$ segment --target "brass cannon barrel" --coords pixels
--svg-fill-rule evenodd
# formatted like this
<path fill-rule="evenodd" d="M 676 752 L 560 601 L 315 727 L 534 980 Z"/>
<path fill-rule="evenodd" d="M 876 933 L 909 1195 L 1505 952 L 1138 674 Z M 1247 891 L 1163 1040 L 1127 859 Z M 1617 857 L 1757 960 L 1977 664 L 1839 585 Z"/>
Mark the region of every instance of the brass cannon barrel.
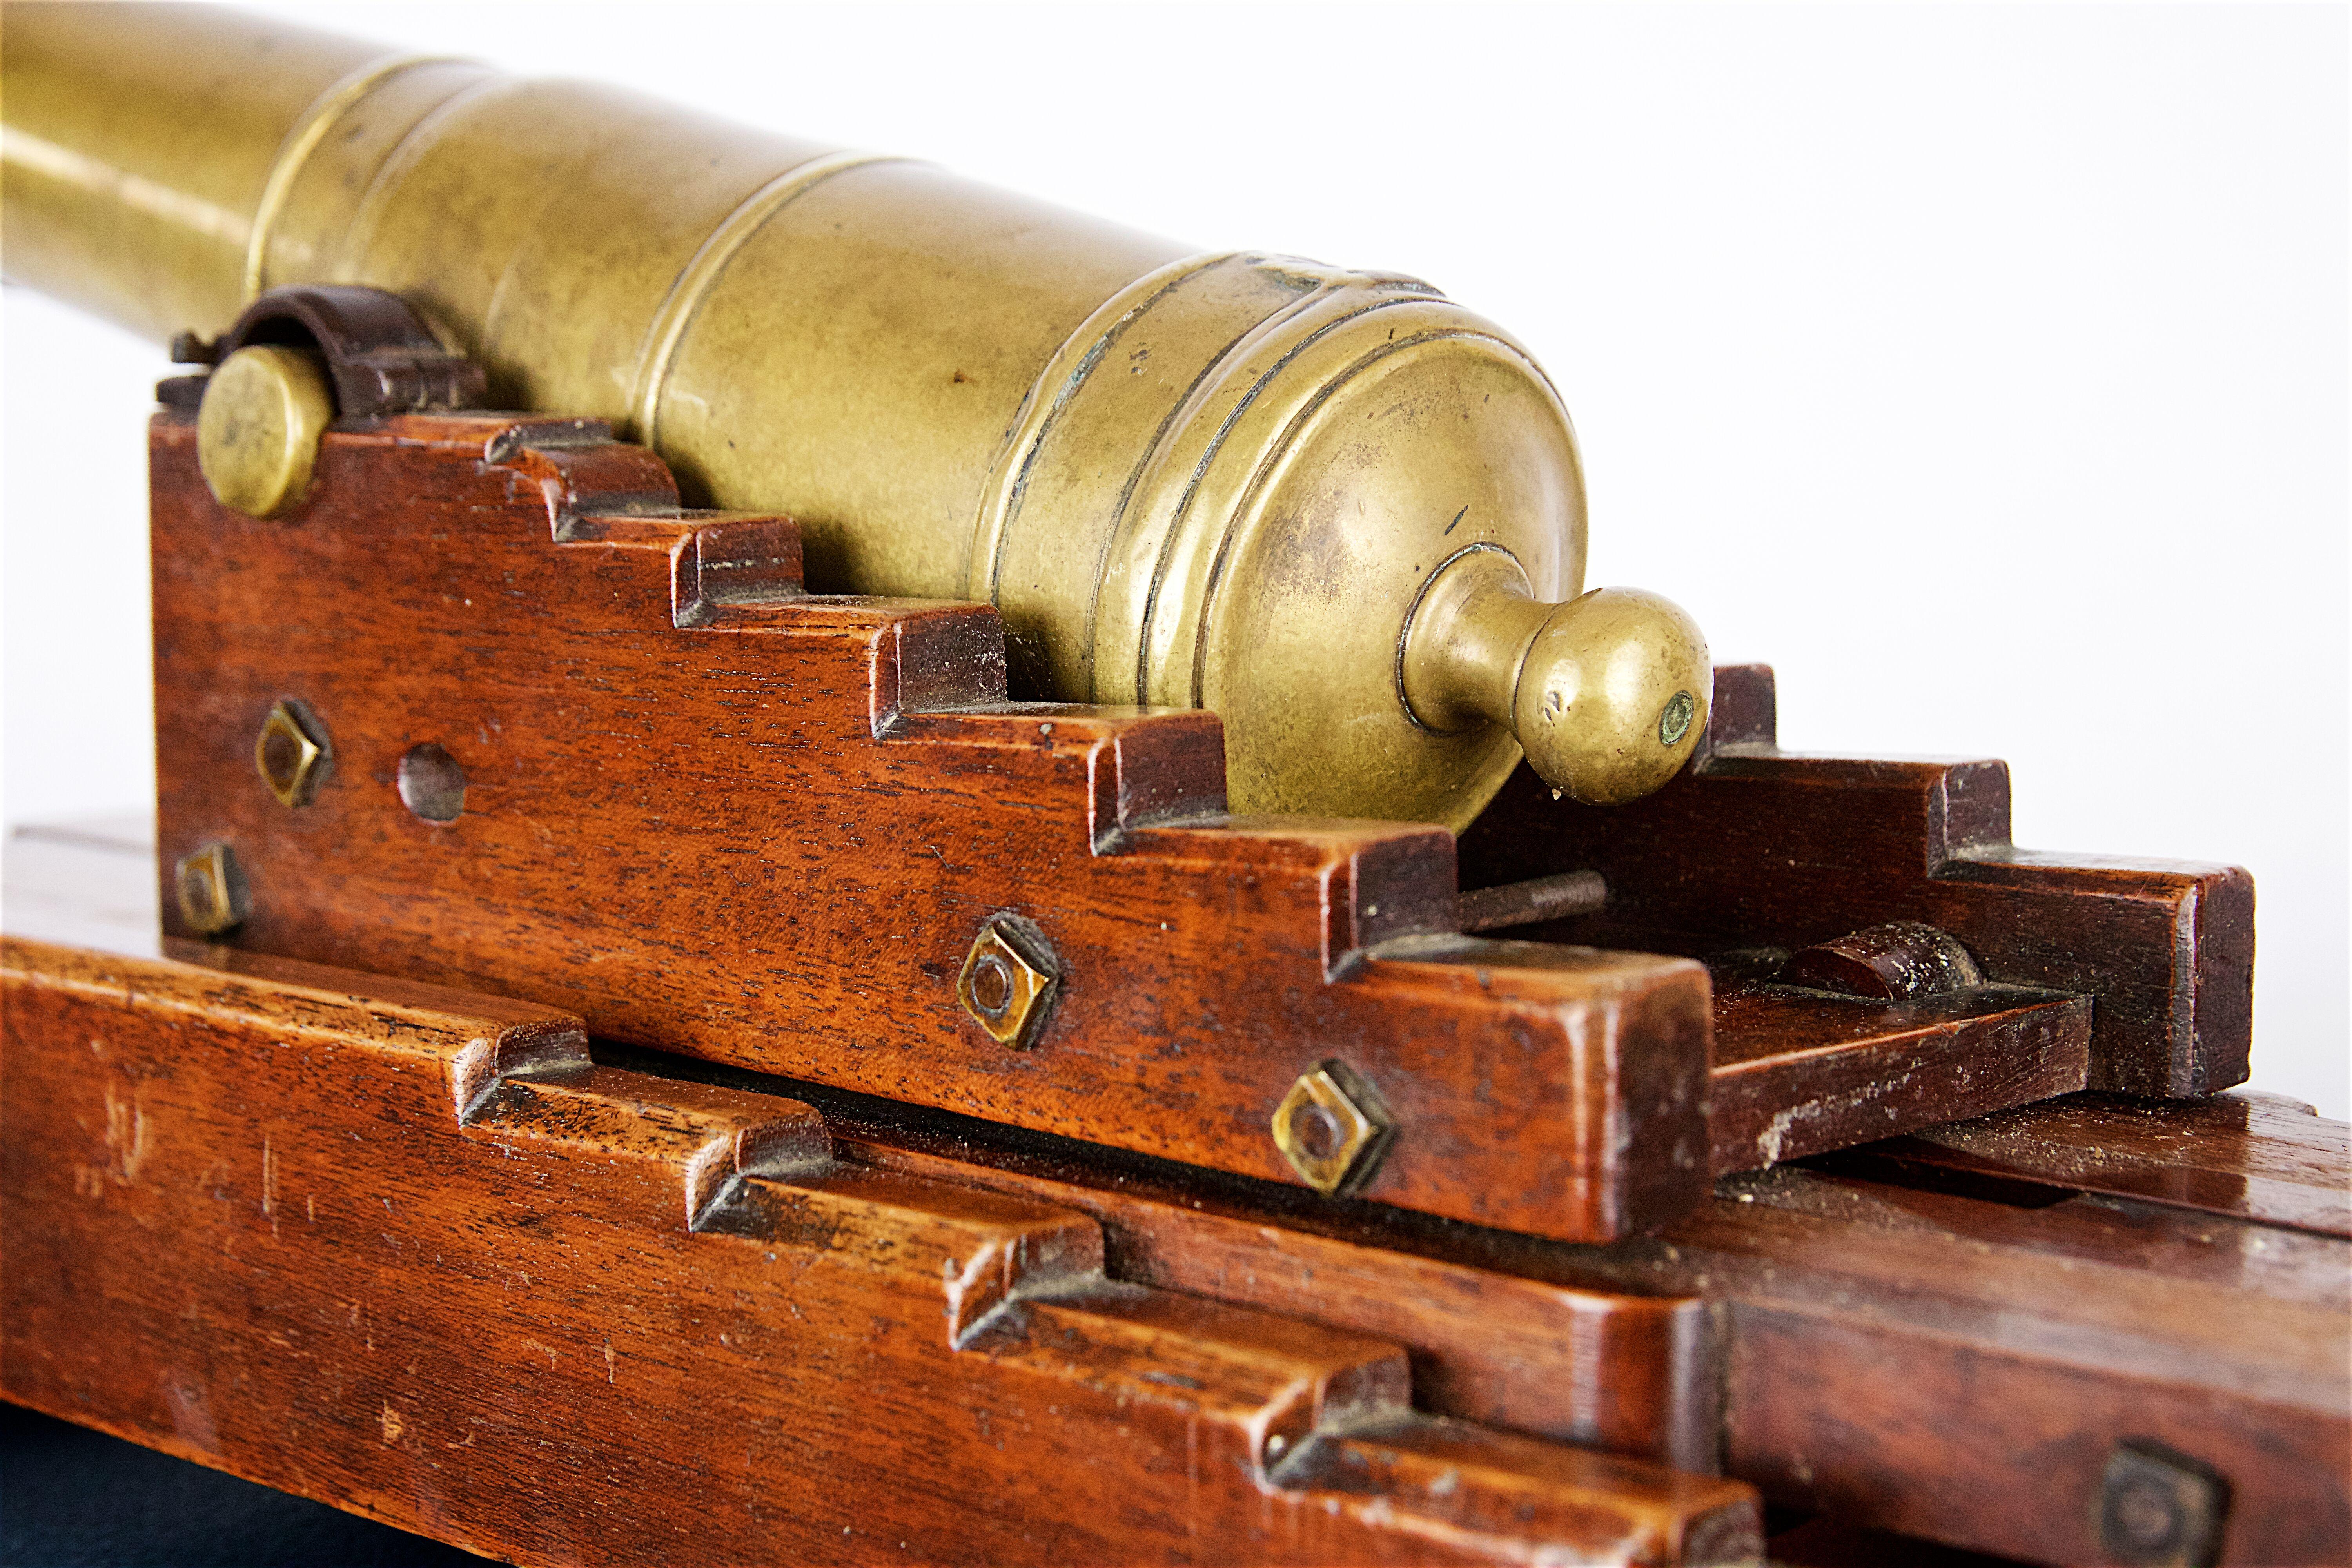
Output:
<path fill-rule="evenodd" d="M 1516 341 L 1416 279 L 1255 253 L 1207 253 L 971 184 L 928 164 L 750 132 L 603 86 L 511 79 L 474 63 L 415 57 L 206 6 L 12 5 L 4 16 L 5 274 L 156 337 L 219 333 L 258 292 L 289 283 L 362 284 L 398 293 L 488 374 L 493 405 L 602 416 L 660 453 L 700 501 L 793 515 L 817 590 L 987 600 L 1003 615 L 1016 696 L 1214 708 L 1224 722 L 1234 807 L 1467 823 L 1526 752 L 1547 779 L 1580 800 L 1630 799 L 1671 777 L 1705 726 L 1708 665 L 1698 630 L 1665 600 L 1622 589 L 1582 594 L 1585 518 L 1580 457 L 1551 383 Z"/>

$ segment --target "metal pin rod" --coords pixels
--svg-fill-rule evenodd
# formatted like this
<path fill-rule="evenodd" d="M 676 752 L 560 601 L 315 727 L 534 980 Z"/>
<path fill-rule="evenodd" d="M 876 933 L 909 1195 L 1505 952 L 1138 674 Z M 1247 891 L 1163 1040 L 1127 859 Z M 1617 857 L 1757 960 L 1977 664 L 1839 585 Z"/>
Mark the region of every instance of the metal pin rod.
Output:
<path fill-rule="evenodd" d="M 1535 923 L 1599 911 L 1607 900 L 1607 883 L 1598 871 L 1579 870 L 1484 889 L 1464 890 L 1459 896 L 1460 929 L 1467 933 Z"/>

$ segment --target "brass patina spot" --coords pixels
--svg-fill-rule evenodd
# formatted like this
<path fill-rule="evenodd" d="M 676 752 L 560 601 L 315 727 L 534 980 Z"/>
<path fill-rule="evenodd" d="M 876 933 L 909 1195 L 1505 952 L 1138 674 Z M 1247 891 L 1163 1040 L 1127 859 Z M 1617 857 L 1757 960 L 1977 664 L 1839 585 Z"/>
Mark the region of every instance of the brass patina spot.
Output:
<path fill-rule="evenodd" d="M 1661 713 L 1657 735 L 1661 745 L 1674 747 L 1689 730 L 1696 708 L 1690 691 L 1679 690 L 1668 700 Z"/>

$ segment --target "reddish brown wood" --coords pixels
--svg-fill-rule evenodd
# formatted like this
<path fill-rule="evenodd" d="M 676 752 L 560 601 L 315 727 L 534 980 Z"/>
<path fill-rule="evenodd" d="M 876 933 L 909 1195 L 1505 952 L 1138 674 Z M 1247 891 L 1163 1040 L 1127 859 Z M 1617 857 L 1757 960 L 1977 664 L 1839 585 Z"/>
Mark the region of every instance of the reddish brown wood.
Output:
<path fill-rule="evenodd" d="M 2253 885 L 2243 869 L 2195 863 L 2057 855 L 2020 849 L 2010 842 L 2010 784 L 2005 763 L 1801 757 L 1777 749 L 1771 672 L 1765 666 L 1719 668 L 1709 736 L 1683 774 L 1656 795 L 1623 807 L 1592 808 L 1558 800 L 1524 767 L 1460 843 L 1462 885 L 1474 888 L 1569 870 L 1598 870 L 1610 889 L 1605 910 L 1517 932 L 1553 940 L 1706 956 L 1735 949 L 1800 949 L 1889 921 L 1922 921 L 1954 934 L 1994 982 L 2094 996 L 2090 1087 L 2148 1096 L 2196 1096 L 2244 1080 L 2251 1030 Z"/>
<path fill-rule="evenodd" d="M 2057 1189 L 2094 1192 L 2190 1208 L 2352 1238 L 2352 1139 L 2345 1123 L 2319 1119 L 2309 1106 L 2270 1094 L 2233 1091 L 2184 1106 L 2158 1107 L 2114 1096 L 2085 1094 L 2036 1107 L 2028 1114 L 1998 1113 L 1855 1150 L 1836 1167 L 1902 1178 L 1911 1170 L 1954 1172 Z"/>
<path fill-rule="evenodd" d="M 1963 945 L 1946 931 L 1917 922 L 1898 921 L 1872 927 L 1800 951 L 1782 970 L 1780 977 L 1786 984 L 1881 1001 L 1908 1001 L 1980 989 L 1985 980 Z"/>
<path fill-rule="evenodd" d="M 1909 1003 L 1873 1004 L 1777 987 L 1732 984 L 1718 991 L 1715 1009 L 1718 1058 L 1710 1081 L 1713 1164 L 1717 1173 L 1747 1170 L 1871 1140 L 1874 1133 L 1920 1126 L 1942 1112 L 1964 1116 L 2049 1098 L 2079 1088 L 2086 1071 L 2093 1011 L 2089 997 L 2053 999 L 2046 994 L 1993 987 Z"/>
<path fill-rule="evenodd" d="M 2235 1492 L 2225 1563 L 2340 1562 L 2352 1549 L 2346 1469 L 2352 1458 L 2351 1330 L 2344 1297 L 2352 1250 L 2335 1239 L 2063 1194 L 2037 1208 L 1782 1168 L 1730 1183 L 1714 1203 L 1654 1240 L 1569 1249 L 1460 1230 L 1431 1232 L 1358 1214 L 1335 1239 L 1352 1247 L 1433 1254 L 1449 1272 L 1475 1263 L 1519 1284 L 1695 1293 L 1716 1305 L 1725 1340 L 1724 1464 L 1786 1504 L 2038 1563 L 2105 1562 L 2090 1520 L 2102 1470 L 2118 1442 L 2155 1437 L 2221 1470 Z M 1153 1278 L 1213 1291 L 1231 1268 L 1230 1254 L 1190 1241 L 1183 1226 L 1129 1219 L 1155 1262 Z M 1202 1204 L 1229 1225 L 1250 1217 L 1249 1205 L 1230 1195 Z M 1291 1229 L 1331 1225 L 1318 1215 L 1284 1214 Z"/>
<path fill-rule="evenodd" d="M 2221 1473 L 2232 1495 L 2221 1562 L 2270 1564 L 2334 1563 L 2352 1554 L 2352 1321 L 2345 1299 L 2352 1247 L 2334 1237 L 2062 1191 L 2017 1202 L 1785 1168 L 1727 1182 L 1717 1200 L 1654 1240 L 1580 1251 L 1549 1265 L 1583 1284 L 1702 1289 L 1728 1311 L 1725 1467 L 1784 1504 L 2040 1563 L 2109 1562 L 2094 1524 L 2104 1469 L 2119 1443 L 2154 1439 Z"/>
<path fill-rule="evenodd" d="M 2352 1549 L 2346 1470 L 2352 1450 L 2352 1319 L 2344 1298 L 2352 1244 L 2334 1236 L 2051 1184 L 1934 1168 L 1854 1175 L 1790 1165 L 1724 1182 L 1716 1200 L 1655 1239 L 1577 1247 L 1431 1220 L 1368 1202 L 1325 1203 L 1296 1189 L 1120 1163 L 1098 1150 L 872 1105 L 848 1111 L 827 1105 L 837 1161 L 928 1181 L 952 1181 L 1097 1222 L 1111 1277 L 1318 1321 L 1405 1350 L 1421 1409 L 1483 1412 L 1486 1424 L 1538 1427 L 1548 1404 L 1586 1408 L 1594 1437 L 1637 1445 L 1651 1408 L 1713 1423 L 1717 1407 L 1686 1397 L 1727 1372 L 1719 1436 L 1735 1474 L 1764 1484 L 1783 1502 L 2038 1562 L 2100 1562 L 2090 1494 L 2118 1443 L 2154 1440 L 2219 1469 L 2233 1491 L 2224 1563 L 2340 1562 Z M 2194 1169 L 2295 1173 L 2298 1185 L 2346 1184 L 2341 1123 L 2277 1131 L 2266 1112 L 2218 1127 L 2211 1107 L 2147 1107 L 2132 1147 Z M 152 940 L 106 868 L 142 863 L 133 840 L 109 850 L 50 837 L 9 855 L 8 920 L 35 917 L 100 941 L 130 920 L 129 944 Z M 2002 1116 L 2006 1147 L 2064 1145 L 2084 1101 Z M 683 1178 L 644 1210 L 684 1219 Z M 727 1076 L 727 1068 L 668 1058 L 668 1070 Z M 1662 1354 L 1683 1373 L 1642 1367 L 1643 1355 Z M 1646 1295 L 1662 1303 L 1641 1310 L 1610 1305 Z M 1480 1315 L 1496 1326 L 1482 1357 Z"/>
<path fill-rule="evenodd" d="M 1404 950 L 1396 940 L 1453 926 L 1453 841 L 1434 826 L 1223 816 L 1221 730 L 1211 714 L 1007 703 L 1001 622 L 986 606 L 801 596 L 789 522 L 679 512 L 666 468 L 591 426 L 475 416 L 395 417 L 330 437 L 307 502 L 283 521 L 257 521 L 215 506 L 195 468 L 192 426 L 164 416 L 153 426 L 159 762 L 163 868 L 205 843 L 230 843 L 253 892 L 240 946 L 530 997 L 582 1014 L 597 1033 L 1277 1181 L 1297 1181 L 1269 1134 L 1270 1115 L 1302 1071 L 1338 1058 L 1384 1097 L 1400 1130 L 1367 1191 L 1386 1202 L 1571 1238 L 1623 1236 L 1683 1212 L 1706 1188 L 1706 978 L 1685 960 L 1441 938 Z M 1059 999 L 1032 1050 L 1006 1050 L 961 1008 L 954 981 L 982 923 L 1007 910 L 1035 922 L 1063 965 Z M 260 721 L 280 697 L 299 698 L 331 731 L 336 765 L 311 805 L 289 812 L 265 790 L 250 758 Z M 412 816 L 391 788 L 401 755 L 430 742 L 466 770 L 465 814 L 446 826 Z"/>
<path fill-rule="evenodd" d="M 1414 825 L 1234 819 L 1223 814 L 1222 738 L 1213 716 L 1005 702 L 1002 623 L 983 606 L 803 596 L 797 530 L 782 519 L 680 511 L 667 467 L 593 422 L 457 416 L 356 422 L 329 439 L 310 500 L 288 521 L 264 523 L 215 507 L 196 473 L 185 419 L 156 421 L 154 475 L 163 868 L 207 844 L 228 844 L 254 896 L 235 942 L 258 950 L 521 994 L 580 1012 L 600 1034 L 1278 1181 L 1296 1180 L 1267 1131 L 1270 1113 L 1300 1072 L 1336 1058 L 1375 1087 L 1400 1129 L 1364 1192 L 1388 1203 L 1565 1238 L 1595 1241 L 1654 1227 L 1696 1201 L 1709 1170 L 1870 1139 L 2083 1085 L 2077 1027 L 2017 1005 L 1935 1020 L 1842 1014 L 1822 1033 L 1734 1006 L 1724 1017 L 1759 1029 L 1721 1045 L 1723 1126 L 1701 1129 L 1709 1025 L 1705 978 L 1687 963 L 1459 937 L 1451 838 Z M 957 1005 L 954 981 L 982 923 L 1006 910 L 1035 923 L 1063 971 L 1052 1016 L 1023 1052 L 1000 1047 Z M 251 733 L 279 698 L 298 700 L 331 731 L 336 764 L 310 805 L 289 812 L 253 776 Z M 466 770 L 463 816 L 446 824 L 412 816 L 390 787 L 409 748 L 433 744 Z"/>
<path fill-rule="evenodd" d="M 828 1112 L 838 1158 L 995 1191 L 1089 1215 L 1103 1226 L 1114 1276 L 1374 1335 L 1403 1345 L 1412 1360 L 1417 1408 L 1710 1473 L 1718 1466 L 1720 1362 L 1706 1305 L 1695 1297 L 1582 1289 L 1298 1230 L 1203 1200 L 1201 1183 L 1168 1167 L 1107 1177 L 1097 1163 L 1046 1152 L 993 1148 L 983 1160 L 962 1137 L 914 1125 L 903 1112 L 877 1102 L 842 1101 Z M 160 957 L 143 825 L 22 832 L 7 847 L 6 910 L 13 931 L 131 956 Z M 206 962 L 225 966 L 280 962 L 215 947 Z M 674 1073 L 682 1063 L 646 1053 L 647 1062 Z"/>
<path fill-rule="evenodd" d="M 1118 1277 L 1370 1333 L 1404 1344 L 1412 1362 L 1415 1405 L 1423 1409 L 1711 1473 L 1718 1467 L 1719 1362 L 1715 1331 L 1697 1297 L 1584 1289 L 1267 1223 L 1265 1214 L 1235 1209 L 1167 1174 L 1129 1173 L 1107 1179 L 1100 1170 L 1050 1154 L 992 1150 L 982 1159 L 955 1136 L 837 1108 L 828 1112 L 843 1155 L 868 1163 L 1013 1194 L 1088 1214 L 1102 1224 Z"/>
<path fill-rule="evenodd" d="M 2089 1520 L 2103 1469 L 2119 1443 L 2153 1438 L 2219 1468 L 2238 1495 L 2222 1562 L 2272 1564 L 2336 1561 L 2352 1552 L 2346 1466 L 2352 1454 L 2352 1320 L 2345 1300 L 2352 1247 L 2335 1237 L 2056 1189 L 2014 1192 L 1948 1173 L 1948 1189 L 1786 1166 L 1723 1183 L 1717 1200 L 1654 1239 L 1580 1248 L 1429 1223 L 1368 1205 L 1307 1206 L 1241 1189 L 1199 1191 L 1197 1212 L 1232 1225 L 1270 1226 L 1517 1279 L 1590 1289 L 1696 1294 L 1712 1305 L 1729 1360 L 1723 1440 L 1731 1473 L 1757 1480 L 1785 1503 L 2038 1563 L 2105 1562 Z M 1113 1247 L 1154 1257 L 1155 1279 L 1215 1291 L 1233 1267 L 1230 1253 L 1185 1242 L 1182 1224 L 1140 1215 L 1108 1222 Z M 959 1160 L 1009 1172 L 1034 1159 L 963 1127 Z M 2148 1107 L 2152 1125 L 2188 1110 L 2173 1143 L 2187 1164 L 2212 1164 L 2193 1107 Z M 1093 1169 L 1066 1151 L 1056 1179 L 1115 1193 L 1136 1178 Z M 2242 1157 L 2257 1167 L 2316 1157 L 2312 1142 L 2281 1150 L 2257 1130 Z M 852 1120 L 848 1137 L 903 1143 L 921 1134 Z M 2335 1182 L 2352 1183 L 2352 1163 L 2336 1160 Z M 2032 1107 L 2003 1118 L 2023 1126 L 2042 1111 Z"/>
<path fill-rule="evenodd" d="M 1584 1248 L 1433 1224 L 1370 1205 L 1303 1205 L 1269 1189 L 1193 1187 L 1198 1221 L 1119 1202 L 1138 1176 L 1005 1145 L 971 1125 L 932 1134 L 827 1110 L 856 1146 L 952 1147 L 955 1163 L 992 1168 L 992 1182 L 1016 1183 L 1048 1169 L 1058 1191 L 1093 1187 L 1101 1197 L 1065 1199 L 1105 1215 L 1113 1256 L 1150 1258 L 1151 1279 L 1215 1294 L 1248 1269 L 1248 1289 L 1297 1264 L 1251 1263 L 1223 1237 L 1280 1227 L 1286 1257 L 1314 1263 L 1297 1233 L 1311 1232 L 1358 1255 L 1383 1252 L 1535 1285 L 1698 1296 L 1709 1304 L 1727 1357 L 1722 1436 L 1727 1467 L 1790 1505 L 2039 1563 L 2106 1562 L 2090 1521 L 2104 1468 L 2119 1444 L 2154 1439 L 2218 1468 L 2236 1493 L 2223 1563 L 2337 1562 L 2352 1551 L 2347 1461 L 2352 1458 L 2352 1314 L 2346 1310 L 2352 1245 L 2297 1230 L 2036 1185 L 2022 1191 L 1948 1172 L 1888 1180 L 1787 1165 L 1724 1182 L 1715 1201 L 1655 1238 Z M 2175 1121 L 2172 1146 L 2191 1167 L 2213 1165 L 2229 1142 L 2200 1138 L 2198 1107 L 2147 1107 L 2150 1129 Z M 2317 1182 L 2318 1139 L 2282 1148 L 2259 1130 L 2237 1136 L 2250 1169 L 2296 1162 Z M 2352 1161 L 2336 1158 L 2335 1184 L 2352 1183 Z M 2042 1107 L 2002 1117 L 2023 1129 Z"/>
<path fill-rule="evenodd" d="M 578 1020 L 556 1011 L 187 944 L 167 960 L 119 958 L 12 939 L 5 944 L 5 1105 L 0 1105 L 0 1378 L 10 1399 L 515 1562 L 739 1561 L 1735 1563 L 1758 1549 L 1756 1508 L 1746 1488 L 1413 1410 L 1408 1355 L 1392 1342 L 1119 1280 L 1105 1271 L 1103 1226 L 1081 1211 L 835 1157 L 823 1119 L 800 1101 L 592 1065 Z"/>

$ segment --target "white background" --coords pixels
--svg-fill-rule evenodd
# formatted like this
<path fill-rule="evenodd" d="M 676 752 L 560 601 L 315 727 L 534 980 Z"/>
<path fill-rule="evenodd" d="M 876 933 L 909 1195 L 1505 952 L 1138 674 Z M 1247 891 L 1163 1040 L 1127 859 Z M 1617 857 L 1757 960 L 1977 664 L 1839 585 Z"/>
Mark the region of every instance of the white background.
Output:
<path fill-rule="evenodd" d="M 1210 247 L 1263 247 L 1421 275 L 1513 331 L 1545 360 L 1576 416 L 1590 472 L 1593 581 L 1655 587 L 1696 614 L 1719 657 L 1778 666 L 1784 743 L 1801 750 L 2003 755 L 2013 766 L 2018 840 L 2032 847 L 2236 861 L 2255 872 L 2261 906 L 2254 1081 L 2347 1116 L 2347 13 L 2340 7 L 2047 6 L 782 8 L 402 5 L 264 8 L 414 49 L 477 55 L 521 72 L 594 76 L 814 139 L 926 155 L 969 174 Z M 146 807 L 151 796 L 142 428 L 161 353 L 11 288 L 5 303 L 5 814 L 12 823 Z"/>

